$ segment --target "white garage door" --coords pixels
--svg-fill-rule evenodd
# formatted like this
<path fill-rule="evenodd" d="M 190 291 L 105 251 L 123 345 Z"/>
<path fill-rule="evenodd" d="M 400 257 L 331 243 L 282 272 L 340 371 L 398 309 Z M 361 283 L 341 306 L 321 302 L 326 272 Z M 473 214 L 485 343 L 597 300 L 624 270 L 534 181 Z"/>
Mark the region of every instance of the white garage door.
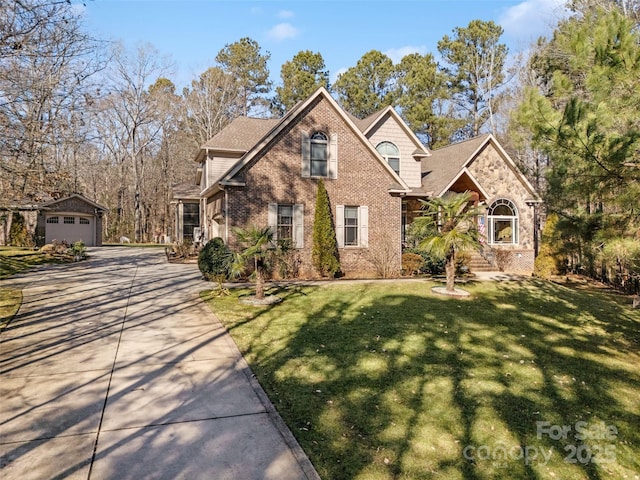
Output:
<path fill-rule="evenodd" d="M 60 241 L 65 241 L 70 244 L 82 239 L 86 246 L 92 246 L 95 244 L 94 239 L 94 225 L 95 219 L 92 217 L 87 217 L 70 214 L 60 214 L 58 215 L 49 215 L 46 217 L 45 234 L 45 239 L 46 243 L 51 243 L 55 240 Z"/>

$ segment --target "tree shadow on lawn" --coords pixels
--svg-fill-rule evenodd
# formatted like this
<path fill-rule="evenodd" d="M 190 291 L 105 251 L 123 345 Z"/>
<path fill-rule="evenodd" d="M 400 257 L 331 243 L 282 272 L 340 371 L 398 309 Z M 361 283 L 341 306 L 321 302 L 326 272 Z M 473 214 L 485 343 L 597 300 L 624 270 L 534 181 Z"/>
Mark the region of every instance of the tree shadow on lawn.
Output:
<path fill-rule="evenodd" d="M 428 295 L 428 285 L 419 284 L 414 291 L 405 285 L 364 284 L 350 297 L 342 286 L 284 289 L 278 293 L 286 298 L 282 304 L 258 310 L 238 310 L 233 306 L 220 313 L 261 382 L 323 478 L 463 478 L 623 478 L 639 471 L 640 375 L 637 368 L 640 355 L 640 315 L 622 306 L 613 296 L 573 290 L 545 282 L 469 285 L 474 298 L 465 301 Z M 614 426 L 616 433 L 605 430 Z"/>

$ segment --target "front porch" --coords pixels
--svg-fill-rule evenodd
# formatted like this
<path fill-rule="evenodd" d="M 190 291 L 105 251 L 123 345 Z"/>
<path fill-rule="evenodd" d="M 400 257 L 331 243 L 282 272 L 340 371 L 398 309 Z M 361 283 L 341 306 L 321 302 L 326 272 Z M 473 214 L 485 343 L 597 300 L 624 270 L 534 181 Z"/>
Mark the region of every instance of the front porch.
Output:
<path fill-rule="evenodd" d="M 477 225 L 480 237 L 480 247 L 478 251 L 469 253 L 470 258 L 467 264 L 470 272 L 508 272 L 529 274 L 533 272 L 535 253 L 531 240 L 535 237 L 533 222 L 524 223 L 520 221 L 520 211 L 513 200 L 502 197 L 492 199 L 467 171 L 463 173 L 452 183 L 444 194 L 470 192 L 471 196 L 470 206 L 482 208 L 483 213 L 477 217 Z M 417 247 L 415 240 L 411 238 L 410 226 L 415 219 L 420 216 L 423 204 L 433 197 L 429 195 L 421 194 L 406 197 L 402 204 L 402 251 Z"/>

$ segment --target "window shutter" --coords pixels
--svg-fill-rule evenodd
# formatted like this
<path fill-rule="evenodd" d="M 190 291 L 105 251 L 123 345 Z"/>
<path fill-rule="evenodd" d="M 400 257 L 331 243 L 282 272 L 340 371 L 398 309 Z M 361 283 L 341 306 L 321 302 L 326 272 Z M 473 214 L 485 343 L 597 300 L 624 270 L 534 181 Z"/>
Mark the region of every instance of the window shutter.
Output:
<path fill-rule="evenodd" d="M 337 135 L 338 134 L 334 133 L 330 135 L 329 147 L 328 151 L 329 155 L 328 164 L 328 178 L 337 179 L 338 169 L 338 158 Z"/>
<path fill-rule="evenodd" d="M 304 248 L 304 204 L 295 204 L 293 208 L 293 217 L 294 239 L 294 248 Z"/>
<path fill-rule="evenodd" d="M 276 241 L 277 239 L 277 213 L 278 209 L 276 203 L 268 203 L 268 226 L 271 230 L 273 234 L 273 240 Z"/>
<path fill-rule="evenodd" d="M 358 210 L 359 214 L 359 224 L 360 246 L 364 248 L 368 248 L 368 206 L 360 206 Z"/>
<path fill-rule="evenodd" d="M 337 243 L 339 248 L 344 248 L 344 205 L 336 205 L 336 231 Z"/>
<path fill-rule="evenodd" d="M 310 159 L 311 155 L 310 148 L 310 138 L 307 132 L 301 131 L 301 140 L 302 162 L 302 171 L 301 176 L 306 178 L 310 177 Z"/>

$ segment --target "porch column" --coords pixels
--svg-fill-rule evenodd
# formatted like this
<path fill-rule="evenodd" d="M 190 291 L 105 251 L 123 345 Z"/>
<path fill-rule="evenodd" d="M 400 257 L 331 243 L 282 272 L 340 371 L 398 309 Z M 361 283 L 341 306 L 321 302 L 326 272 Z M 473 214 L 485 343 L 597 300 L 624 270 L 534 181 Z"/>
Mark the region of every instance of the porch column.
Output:
<path fill-rule="evenodd" d="M 183 219 L 184 211 L 183 204 L 182 200 L 179 200 L 177 205 L 176 212 L 176 228 L 175 232 L 176 236 L 175 242 L 183 242 Z"/>

